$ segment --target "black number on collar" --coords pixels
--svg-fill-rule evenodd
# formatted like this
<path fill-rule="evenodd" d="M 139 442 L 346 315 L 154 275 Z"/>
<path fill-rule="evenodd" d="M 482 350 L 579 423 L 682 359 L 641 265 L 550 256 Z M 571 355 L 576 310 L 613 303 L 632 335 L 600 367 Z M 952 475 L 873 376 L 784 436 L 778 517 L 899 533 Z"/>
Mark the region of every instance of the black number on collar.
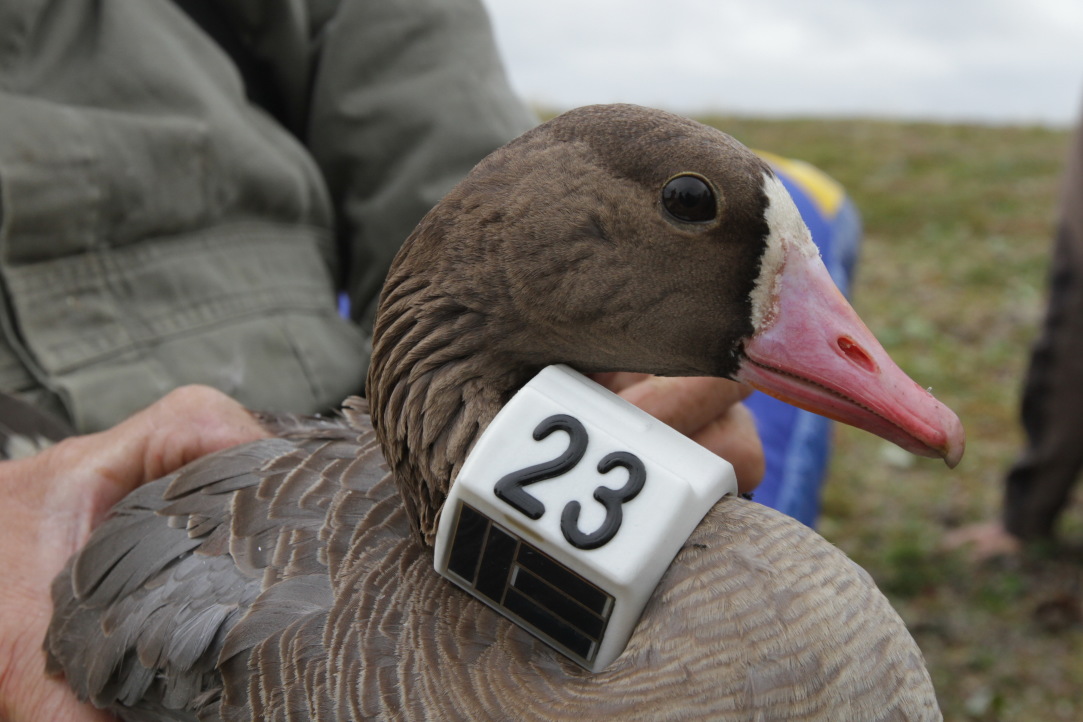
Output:
<path fill-rule="evenodd" d="M 494 486 L 495 495 L 531 519 L 537 520 L 545 514 L 545 506 L 541 501 L 524 490 L 526 486 L 563 475 L 575 467 L 582 459 L 587 447 L 588 433 L 581 422 L 568 414 L 557 414 L 544 419 L 534 430 L 533 439 L 541 441 L 557 430 L 566 432 L 569 437 L 569 446 L 559 457 L 505 475 Z M 599 548 L 611 541 L 618 531 L 623 521 L 622 505 L 634 499 L 642 489 L 646 480 L 646 468 L 637 456 L 627 451 L 617 451 L 607 455 L 599 463 L 597 469 L 603 475 L 620 466 L 629 472 L 628 481 L 619 490 L 600 485 L 595 488 L 593 496 L 607 511 L 601 526 L 593 532 L 585 533 L 578 528 L 581 505 L 576 501 L 568 502 L 562 511 L 560 528 L 567 541 L 575 547 L 586 550 Z"/>
<path fill-rule="evenodd" d="M 646 478 L 646 470 L 641 460 L 635 455 L 625 451 L 617 451 L 609 454 L 599 462 L 598 471 L 604 475 L 619 465 L 629 471 L 629 478 L 624 486 L 615 490 L 605 486 L 598 486 L 594 492 L 593 497 L 605 507 L 606 515 L 601 525 L 593 532 L 588 534 L 581 531 L 578 526 L 581 505 L 576 501 L 571 501 L 564 507 L 561 518 L 561 531 L 569 543 L 578 548 L 588 550 L 598 548 L 608 543 L 615 535 L 623 522 L 622 505 L 636 497 L 643 488 Z"/>
<path fill-rule="evenodd" d="M 531 519 L 537 520 L 544 514 L 545 508 L 542 502 L 525 491 L 523 487 L 545 480 L 563 475 L 576 466 L 582 458 L 587 447 L 588 437 L 586 429 L 578 419 L 566 414 L 557 414 L 544 419 L 534 430 L 533 437 L 538 442 L 548 437 L 553 431 L 560 430 L 566 432 L 569 437 L 569 446 L 559 457 L 508 474 L 499 480 L 494 487 L 495 495 L 509 504 Z"/>

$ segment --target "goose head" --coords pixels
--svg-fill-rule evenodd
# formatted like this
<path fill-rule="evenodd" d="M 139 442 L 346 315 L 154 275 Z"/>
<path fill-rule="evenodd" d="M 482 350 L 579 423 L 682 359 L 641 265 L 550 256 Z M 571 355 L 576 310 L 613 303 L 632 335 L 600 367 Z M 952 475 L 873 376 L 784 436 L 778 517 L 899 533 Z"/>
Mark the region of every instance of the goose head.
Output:
<path fill-rule="evenodd" d="M 582 372 L 633 371 L 675 376 L 721 376 L 741 381 L 810 410 L 871 431 L 915 453 L 958 463 L 965 440 L 958 418 L 897 367 L 833 285 L 795 205 L 769 167 L 740 143 L 718 130 L 666 112 L 626 104 L 578 108 L 540 126 L 487 157 L 425 217 L 393 262 L 381 299 L 368 389 L 374 423 L 411 515 L 424 539 L 431 544 L 436 517 L 456 472 L 480 432 L 510 396 L 544 366 L 563 362 Z"/>

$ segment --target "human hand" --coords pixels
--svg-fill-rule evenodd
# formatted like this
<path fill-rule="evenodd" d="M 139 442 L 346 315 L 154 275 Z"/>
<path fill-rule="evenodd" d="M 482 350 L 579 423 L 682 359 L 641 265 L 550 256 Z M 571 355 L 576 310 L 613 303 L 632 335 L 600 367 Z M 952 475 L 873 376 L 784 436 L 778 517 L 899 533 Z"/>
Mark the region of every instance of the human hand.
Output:
<path fill-rule="evenodd" d="M 616 372 L 595 374 L 591 378 L 733 464 L 741 492 L 752 491 L 762 479 L 765 468 L 763 449 L 751 414 L 741 401 L 752 392 L 748 386 L 724 379 L 692 377 L 661 377 L 635 373 Z"/>
<path fill-rule="evenodd" d="M 31 458 L 0 462 L 0 559 L 5 581 L 0 587 L 0 720 L 47 720 L 59 722 L 96 722 L 113 719 L 110 715 L 78 701 L 63 680 L 46 676 L 42 644 L 52 612 L 50 585 L 72 554 L 84 545 L 92 529 L 121 498 L 141 484 L 167 474 L 202 455 L 268 435 L 251 415 L 233 399 L 207 387 L 191 386 L 174 391 L 156 403 L 109 430 L 87 436 L 71 437 Z"/>

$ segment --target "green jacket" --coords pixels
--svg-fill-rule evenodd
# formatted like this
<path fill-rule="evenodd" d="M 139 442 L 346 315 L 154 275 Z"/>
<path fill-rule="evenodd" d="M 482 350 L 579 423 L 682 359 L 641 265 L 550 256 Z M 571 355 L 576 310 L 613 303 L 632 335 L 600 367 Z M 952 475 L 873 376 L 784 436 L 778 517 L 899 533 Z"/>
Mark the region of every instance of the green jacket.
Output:
<path fill-rule="evenodd" d="M 81 432 L 107 427 L 181 383 L 213 384 L 255 409 L 314 413 L 363 388 L 374 303 L 391 257 L 422 215 L 485 154 L 530 127 L 535 121 L 511 92 L 496 54 L 487 18 L 477 0 L 177 0 L 13 0 L 0 6 L 0 387 L 67 416 Z M 336 313 L 336 295 L 348 293 L 355 323 Z"/>

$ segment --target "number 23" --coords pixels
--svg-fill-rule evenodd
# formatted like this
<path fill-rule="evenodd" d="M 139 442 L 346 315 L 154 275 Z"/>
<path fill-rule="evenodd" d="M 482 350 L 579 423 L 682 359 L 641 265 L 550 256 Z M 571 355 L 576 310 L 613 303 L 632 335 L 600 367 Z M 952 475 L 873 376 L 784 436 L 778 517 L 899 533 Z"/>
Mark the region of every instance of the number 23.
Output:
<path fill-rule="evenodd" d="M 566 414 L 556 414 L 545 419 L 534 429 L 533 438 L 539 442 L 558 429 L 569 435 L 569 444 L 566 450 L 556 458 L 506 474 L 494 486 L 495 495 L 533 520 L 538 520 L 545 512 L 544 504 L 525 490 L 526 486 L 566 474 L 581 461 L 587 447 L 588 433 L 580 420 Z M 575 547 L 586 550 L 596 549 L 610 542 L 619 530 L 623 520 L 622 505 L 634 499 L 641 491 L 646 480 L 646 470 L 641 460 L 635 455 L 626 451 L 615 451 L 603 457 L 596 468 L 599 473 L 605 474 L 617 467 L 624 467 L 630 473 L 627 482 L 619 490 L 600 485 L 594 489 L 593 497 L 605 507 L 606 515 L 601 525 L 592 533 L 585 533 L 578 526 L 581 504 L 576 501 L 567 502 L 562 512 L 560 528 L 567 541 Z"/>

